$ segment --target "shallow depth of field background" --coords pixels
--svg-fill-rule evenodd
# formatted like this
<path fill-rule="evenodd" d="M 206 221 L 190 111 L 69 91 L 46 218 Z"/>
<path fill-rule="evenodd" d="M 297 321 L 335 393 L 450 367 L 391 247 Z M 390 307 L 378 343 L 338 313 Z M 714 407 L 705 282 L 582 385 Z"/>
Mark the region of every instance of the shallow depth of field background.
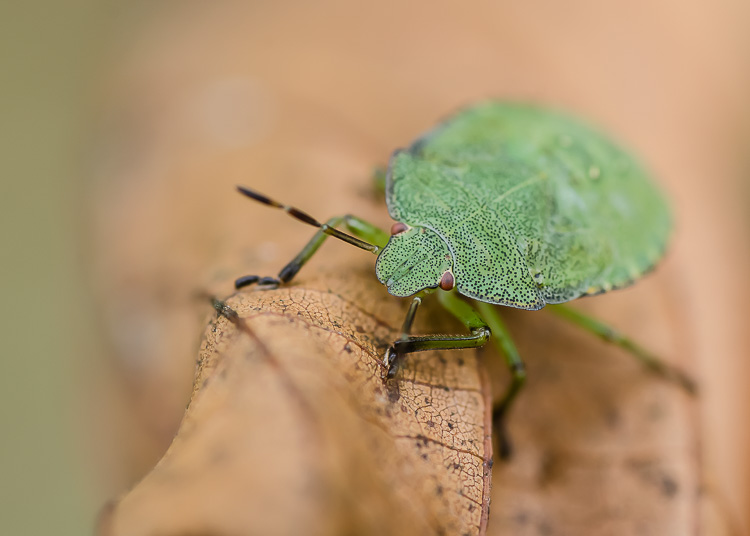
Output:
<path fill-rule="evenodd" d="M 112 347 L 130 343 L 111 339 L 106 311 L 114 306 L 94 290 L 106 287 L 97 248 L 104 243 L 117 244 L 118 236 L 102 236 L 93 200 L 108 172 L 128 177 L 128 165 L 148 165 L 146 177 L 156 182 L 172 163 L 143 160 L 151 145 L 174 143 L 134 123 L 127 139 L 132 154 L 109 154 L 112 121 L 128 120 L 128 109 L 113 120 L 111 102 L 128 103 L 127 92 L 135 92 L 153 111 L 185 122 L 184 136 L 224 144 L 227 158 L 240 159 L 280 115 L 273 94 L 296 95 L 322 103 L 318 115 L 347 121 L 364 150 L 385 153 L 409 139 L 390 139 L 387 133 L 408 113 L 412 124 L 427 127 L 443 114 L 477 98 L 498 95 L 545 102 L 592 118 L 632 146 L 661 179 L 677 207 L 678 241 L 700 243 L 702 252 L 683 272 L 690 291 L 681 306 L 696 311 L 692 341 L 704 391 L 701 405 L 702 441 L 710 482 L 725 499 L 728 510 L 745 528 L 750 527 L 750 389 L 750 345 L 747 328 L 750 204 L 750 6 L 741 0 L 628 2 L 479 2 L 472 4 L 429 2 L 101 2 L 73 0 L 4 6 L 0 36 L 2 125 L 2 197 L 3 373 L 1 377 L 0 518 L 7 534 L 86 534 L 99 508 L 142 476 L 170 442 L 190 388 L 189 368 L 175 377 L 164 362 L 113 363 Z M 139 377 L 156 416 L 145 426 L 127 406 L 137 395 Z M 135 329 L 145 332 L 155 327 L 146 320 L 133 318 Z M 223 83 L 203 88 L 198 81 L 207 74 Z M 125 388 L 117 382 L 121 370 L 128 369 L 131 383 Z M 197 346 L 198 332 L 186 335 L 186 345 Z M 134 200 L 131 218 L 136 226 L 140 200 Z M 158 94 L 159 87 L 179 88 L 176 93 Z M 333 107 L 326 96 L 339 94 Z M 176 240 L 189 245 L 191 236 Z"/>

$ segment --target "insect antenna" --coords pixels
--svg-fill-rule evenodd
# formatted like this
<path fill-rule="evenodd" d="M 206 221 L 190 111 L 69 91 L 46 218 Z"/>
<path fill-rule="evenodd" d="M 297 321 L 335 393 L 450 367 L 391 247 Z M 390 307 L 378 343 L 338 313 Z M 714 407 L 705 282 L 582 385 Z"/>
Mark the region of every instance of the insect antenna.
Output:
<path fill-rule="evenodd" d="M 262 194 L 242 186 L 236 186 L 239 192 L 248 197 L 266 205 L 284 210 L 288 214 L 298 220 L 320 229 L 323 233 L 341 240 L 362 249 L 375 253 L 379 251 L 379 247 L 343 232 L 328 224 L 320 222 L 305 212 L 295 207 L 283 204 L 268 197 Z"/>

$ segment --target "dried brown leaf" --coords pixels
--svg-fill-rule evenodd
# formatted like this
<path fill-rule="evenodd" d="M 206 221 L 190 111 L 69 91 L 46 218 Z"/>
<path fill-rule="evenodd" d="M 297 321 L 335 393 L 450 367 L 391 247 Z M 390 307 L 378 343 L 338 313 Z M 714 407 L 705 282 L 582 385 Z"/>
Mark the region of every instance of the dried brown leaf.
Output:
<path fill-rule="evenodd" d="M 380 378 L 382 352 L 397 332 L 362 304 L 385 301 L 375 286 L 365 284 L 356 296 L 324 289 L 298 288 L 238 293 L 225 302 L 238 316 L 219 316 L 210 322 L 202 343 L 194 391 L 178 435 L 159 465 L 118 504 L 111 516 L 111 534 L 186 534 L 197 529 L 210 534 L 477 534 L 486 527 L 489 498 L 491 443 L 489 434 L 488 387 L 481 377 L 475 355 L 426 353 L 409 362 L 399 383 L 385 386 Z M 364 283 L 365 274 L 354 276 Z"/>

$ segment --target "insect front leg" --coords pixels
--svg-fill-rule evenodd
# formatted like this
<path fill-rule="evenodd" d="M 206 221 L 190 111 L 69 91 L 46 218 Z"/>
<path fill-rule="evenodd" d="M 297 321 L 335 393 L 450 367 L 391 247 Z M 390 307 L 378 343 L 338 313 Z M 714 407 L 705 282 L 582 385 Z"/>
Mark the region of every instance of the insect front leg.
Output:
<path fill-rule="evenodd" d="M 374 225 L 354 216 L 346 215 L 332 218 L 322 225 L 297 256 L 281 269 L 276 278 L 270 277 L 260 277 L 255 275 L 240 277 L 235 282 L 235 288 L 240 288 L 257 283 L 265 289 L 277 288 L 280 284 L 290 282 L 329 236 L 333 236 L 356 246 L 376 253 L 387 244 L 389 235 Z M 335 229 L 342 224 L 355 236 L 351 237 Z"/>
<path fill-rule="evenodd" d="M 475 348 L 483 345 L 490 339 L 490 331 L 487 325 L 473 310 L 469 305 L 454 296 L 460 316 L 459 318 L 470 330 L 472 334 L 467 336 L 453 335 L 409 336 L 409 331 L 418 306 L 422 299 L 418 295 L 413 300 L 404 323 L 401 338 L 393 343 L 386 352 L 384 363 L 386 370 L 383 378 L 389 380 L 394 378 L 407 354 L 422 351 Z M 450 293 L 440 291 L 439 296 L 443 305 L 443 296 Z M 455 315 L 455 311 L 450 311 Z"/>
<path fill-rule="evenodd" d="M 385 364 L 387 368 L 386 379 L 393 379 L 406 354 L 417 351 L 430 350 L 476 348 L 482 346 L 494 335 L 494 341 L 500 352 L 505 358 L 511 372 L 511 382 L 504 396 L 493 408 L 493 425 L 497 433 L 500 458 L 507 459 L 511 454 L 511 443 L 507 433 L 505 424 L 509 409 L 525 382 L 526 376 L 525 367 L 505 325 L 492 305 L 480 302 L 476 302 L 479 313 L 470 305 L 459 297 L 455 291 L 438 291 L 438 299 L 443 307 L 466 326 L 471 332 L 471 336 L 447 336 L 443 335 L 423 337 L 408 337 L 408 332 L 421 299 L 417 296 L 413 301 L 406 318 L 401 338 L 393 343 L 386 353 Z"/>

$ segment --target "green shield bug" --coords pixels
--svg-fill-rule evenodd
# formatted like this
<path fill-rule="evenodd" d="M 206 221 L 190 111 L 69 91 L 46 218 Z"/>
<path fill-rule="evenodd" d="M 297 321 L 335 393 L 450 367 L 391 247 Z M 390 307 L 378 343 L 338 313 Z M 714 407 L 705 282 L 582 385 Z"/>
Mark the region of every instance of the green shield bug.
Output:
<path fill-rule="evenodd" d="M 627 286 L 653 267 L 662 257 L 672 224 L 667 203 L 641 166 L 630 156 L 602 134 L 571 118 L 536 106 L 489 101 L 465 109 L 416 140 L 409 148 L 393 153 L 386 175 L 386 201 L 390 216 L 396 221 L 389 234 L 354 216 L 335 217 L 323 224 L 304 212 L 241 186 L 240 192 L 260 202 L 285 210 L 289 215 L 320 229 L 302 251 L 278 273 L 278 278 L 247 276 L 235 281 L 237 289 L 255 283 L 269 289 L 290 281 L 329 235 L 377 254 L 376 275 L 393 296 L 414 296 L 403 325 L 402 336 L 391 344 L 384 357 L 384 379 L 393 379 L 405 354 L 426 350 L 480 347 L 492 338 L 510 367 L 513 382 L 493 412 L 501 440 L 501 455 L 509 454 L 509 444 L 503 433 L 503 421 L 526 376 L 522 361 L 495 305 L 531 310 Z M 629 351 L 651 369 L 693 391 L 694 382 L 605 325 L 563 305 L 553 307 L 562 316 Z M 440 303 L 471 332 L 464 336 L 410 336 L 410 328 L 423 294 L 437 290 Z M 352 235 L 336 229 L 343 224 Z"/>

